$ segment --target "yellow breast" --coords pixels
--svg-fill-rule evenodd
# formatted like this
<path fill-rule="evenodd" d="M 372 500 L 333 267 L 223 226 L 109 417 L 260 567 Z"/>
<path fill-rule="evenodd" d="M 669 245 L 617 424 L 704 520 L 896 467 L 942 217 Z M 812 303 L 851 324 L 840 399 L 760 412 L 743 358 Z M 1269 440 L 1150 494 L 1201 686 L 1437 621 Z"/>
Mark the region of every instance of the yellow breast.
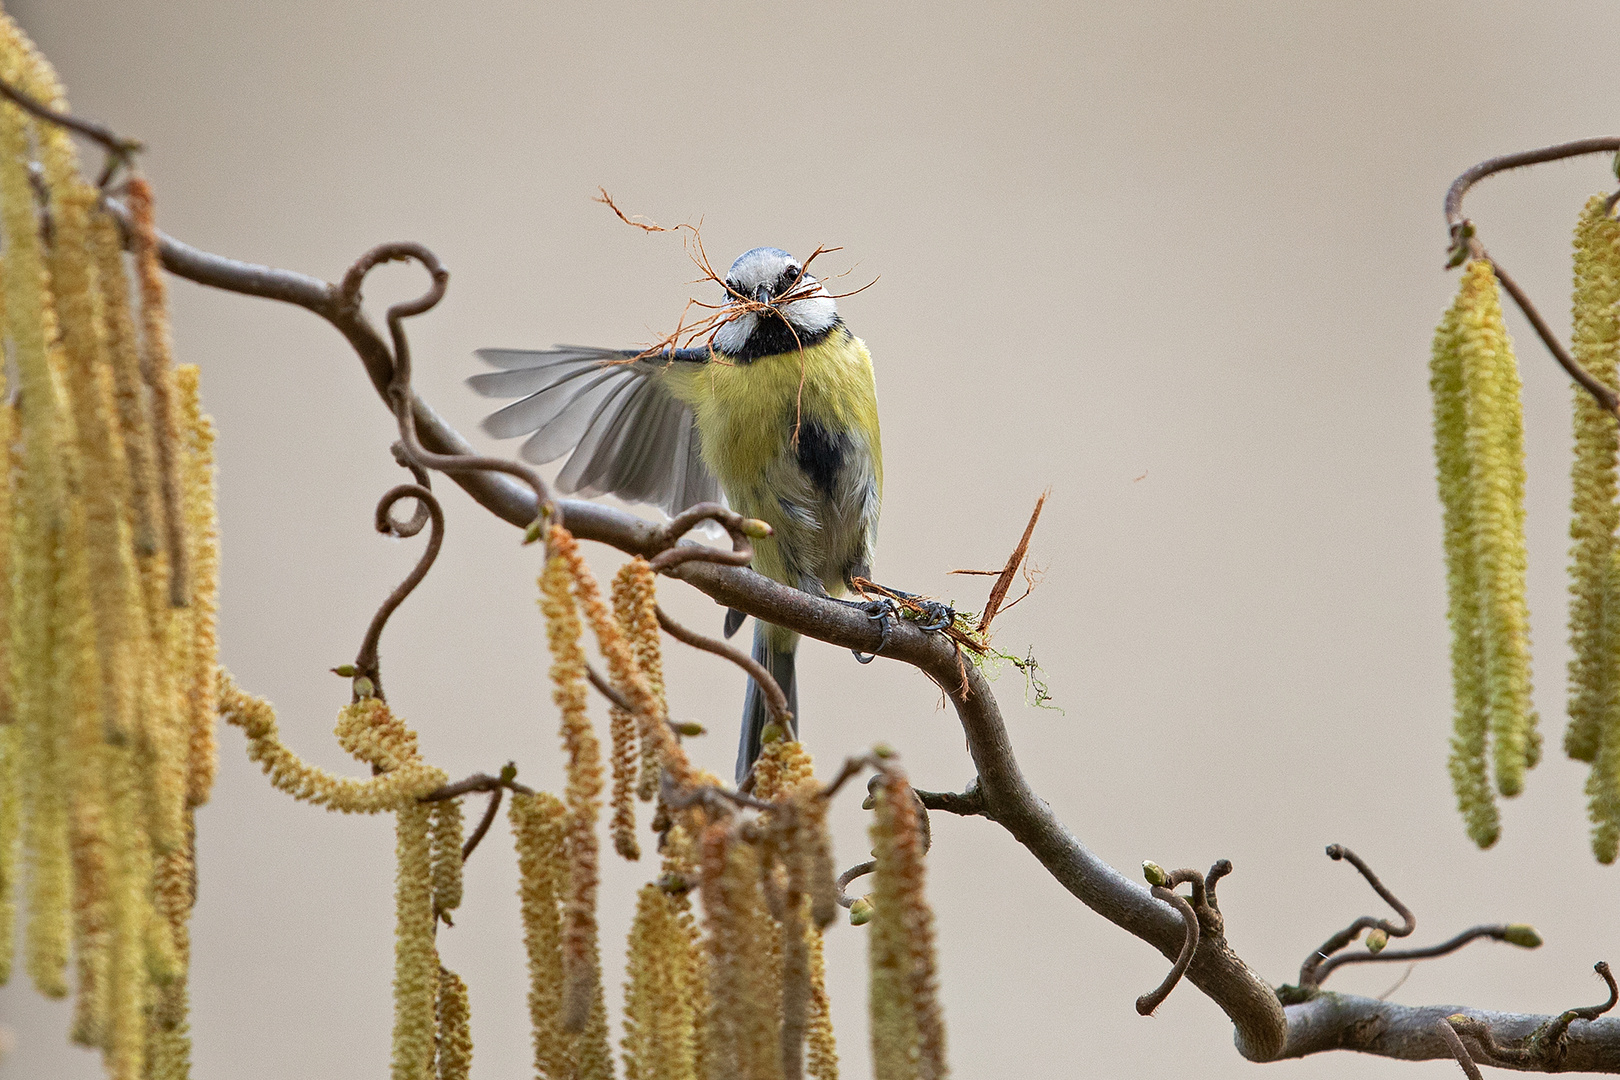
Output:
<path fill-rule="evenodd" d="M 871 358 L 863 342 L 841 327 L 818 344 L 799 350 L 760 358 L 743 365 L 718 357 L 696 369 L 670 370 L 671 389 L 693 409 L 706 461 L 727 492 L 751 488 L 766 470 L 787 451 L 796 424 L 816 423 L 831 431 L 857 431 L 869 441 L 881 488 L 881 452 L 878 443 L 878 418 Z"/>

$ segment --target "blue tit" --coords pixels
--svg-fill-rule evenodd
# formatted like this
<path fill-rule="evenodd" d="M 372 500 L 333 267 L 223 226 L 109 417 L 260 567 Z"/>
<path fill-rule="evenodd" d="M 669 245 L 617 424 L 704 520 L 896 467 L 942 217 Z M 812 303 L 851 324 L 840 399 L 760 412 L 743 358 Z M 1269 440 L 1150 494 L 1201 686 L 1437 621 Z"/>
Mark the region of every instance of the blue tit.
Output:
<path fill-rule="evenodd" d="M 555 482 L 562 492 L 590 496 L 610 493 L 628 501 L 655 504 L 671 514 L 721 495 L 737 513 L 769 522 L 774 534 L 757 542 L 753 568 L 779 582 L 822 596 L 841 596 L 857 577 L 870 577 L 881 500 L 882 462 L 873 368 L 867 347 L 842 323 L 833 296 L 787 252 L 760 246 L 735 260 L 725 280 L 727 307 L 708 345 L 652 353 L 565 346 L 546 351 L 480 349 L 476 355 L 500 370 L 472 377 L 469 384 L 484 396 L 519 399 L 487 417 L 483 430 L 498 438 L 526 436 L 520 456 L 541 464 L 569 455 Z M 782 687 L 795 718 L 798 714 L 794 658 L 799 634 L 757 621 L 752 653 Z M 748 681 L 737 767 L 741 784 L 759 753 L 769 711 L 757 684 Z M 743 621 L 741 612 L 729 611 L 724 629 L 729 638 Z"/>

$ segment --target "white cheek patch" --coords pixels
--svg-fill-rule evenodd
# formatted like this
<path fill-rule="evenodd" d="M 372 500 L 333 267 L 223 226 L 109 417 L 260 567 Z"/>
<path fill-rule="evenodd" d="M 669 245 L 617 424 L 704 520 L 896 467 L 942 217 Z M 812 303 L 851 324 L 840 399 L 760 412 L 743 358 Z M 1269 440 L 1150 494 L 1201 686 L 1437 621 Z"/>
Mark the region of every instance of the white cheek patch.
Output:
<path fill-rule="evenodd" d="M 830 296 L 818 295 L 788 304 L 782 309 L 788 321 L 799 331 L 812 334 L 826 330 L 833 325 L 837 317 L 835 301 Z"/>
<path fill-rule="evenodd" d="M 750 312 L 724 324 L 715 334 L 714 343 L 719 350 L 726 353 L 740 353 L 756 327 L 758 320 L 758 316 Z"/>

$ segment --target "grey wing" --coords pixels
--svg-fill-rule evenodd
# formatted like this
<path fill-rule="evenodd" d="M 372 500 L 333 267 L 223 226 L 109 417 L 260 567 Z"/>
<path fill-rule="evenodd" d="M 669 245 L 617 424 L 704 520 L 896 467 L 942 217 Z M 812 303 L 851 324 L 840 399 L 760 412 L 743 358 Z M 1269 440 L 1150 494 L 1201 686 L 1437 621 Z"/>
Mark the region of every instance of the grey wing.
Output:
<path fill-rule="evenodd" d="M 474 390 L 487 397 L 519 398 L 484 419 L 483 430 L 498 439 L 527 435 L 519 455 L 540 465 L 570 454 L 555 483 L 561 492 L 589 496 L 611 493 L 627 501 L 653 503 L 673 515 L 696 503 L 721 500 L 719 485 L 704 463 L 692 413 L 658 376 L 667 363 L 707 362 L 707 350 L 682 350 L 644 361 L 633 351 L 561 346 L 552 350 L 479 349 L 475 355 L 500 370 L 474 376 L 467 380 Z"/>

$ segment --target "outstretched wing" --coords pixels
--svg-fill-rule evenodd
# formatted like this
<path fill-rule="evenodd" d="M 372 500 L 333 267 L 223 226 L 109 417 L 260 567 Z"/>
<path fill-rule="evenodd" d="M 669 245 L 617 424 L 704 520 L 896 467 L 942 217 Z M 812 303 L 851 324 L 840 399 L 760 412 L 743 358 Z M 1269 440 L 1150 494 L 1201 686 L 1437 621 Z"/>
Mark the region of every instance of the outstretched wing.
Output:
<path fill-rule="evenodd" d="M 670 363 L 706 363 L 708 349 L 683 349 L 639 360 L 635 351 L 562 346 L 552 350 L 478 349 L 475 355 L 500 370 L 470 377 L 468 383 L 486 397 L 519 398 L 484 419 L 483 430 L 498 439 L 527 435 L 519 456 L 540 465 L 572 453 L 555 482 L 561 492 L 592 496 L 611 493 L 627 501 L 653 503 L 673 515 L 699 502 L 722 500 L 718 484 L 702 460 L 692 411 L 672 394 L 661 374 Z"/>

